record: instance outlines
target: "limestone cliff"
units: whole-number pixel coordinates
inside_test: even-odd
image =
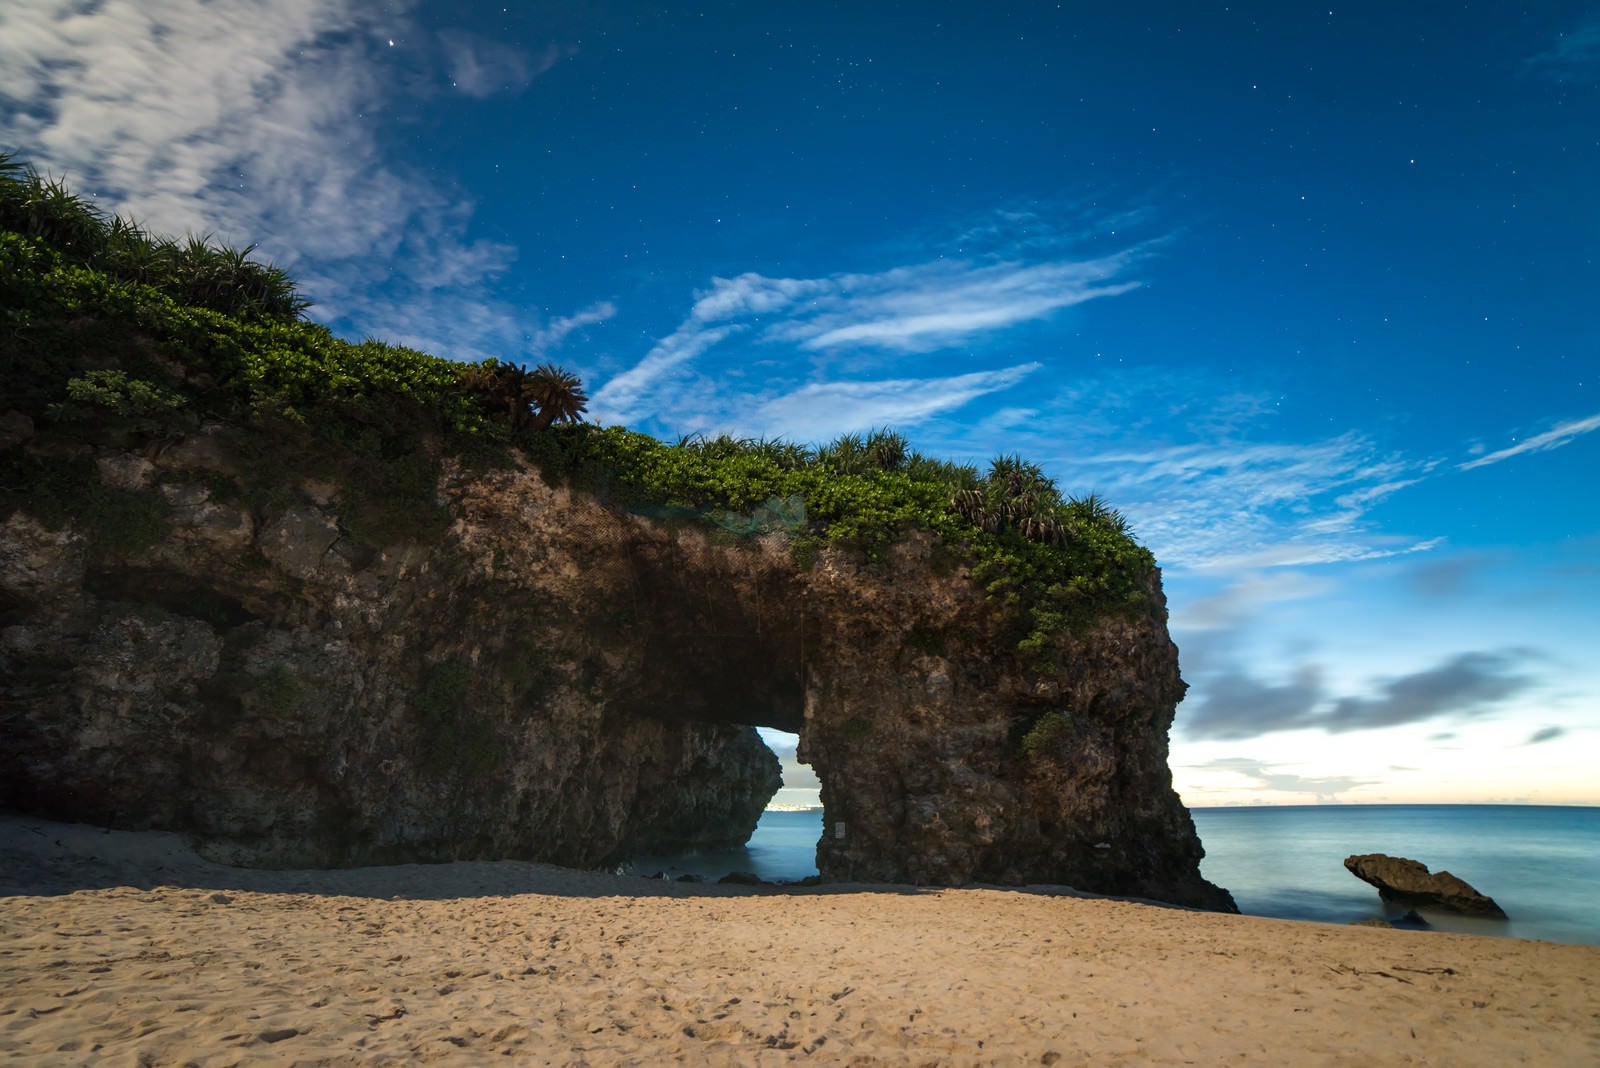
[[[1155,574],[1145,615],[1112,617],[1061,644],[1061,670],[1044,675],[1016,655],[1016,623],[933,534],[908,535],[875,561],[835,547],[799,563],[784,532],[737,536],[699,523],[646,518],[543,480],[531,464],[472,471],[446,459],[436,495],[449,518],[445,529],[374,544],[349,532],[354,486],[289,475],[273,497],[246,501],[226,489],[250,478],[233,428],[213,424],[160,447],[72,446],[42,458],[48,464],[92,462],[101,487],[131,516],[160,514],[150,536],[124,543],[20,508],[0,529],[0,804],[53,817],[191,831],[213,857],[264,865],[331,865],[474,857],[521,857],[581,866],[615,863],[632,852],[743,841],[778,783],[778,767],[749,724],[793,730],[822,783],[827,827],[817,862],[828,877],[944,884],[1050,882],[1227,910],[1232,899],[1199,876],[1200,843],[1167,771],[1167,732],[1183,688]],[[0,450],[34,449],[21,425]]]

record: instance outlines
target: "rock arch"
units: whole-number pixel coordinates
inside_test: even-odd
[[[173,505],[173,530],[159,545],[111,560],[19,513],[0,530],[9,641],[4,649],[2,802],[44,814],[192,831],[214,857],[264,864],[338,864],[512,856],[585,866],[613,863],[633,852],[743,840],[776,785],[776,762],[751,725],[792,731],[821,782],[827,826],[817,857],[825,877],[931,884],[1053,882],[1210,908],[1232,908],[1231,898],[1199,877],[1200,844],[1167,771],[1167,732],[1183,688],[1155,576],[1151,615],[1109,621],[1071,646],[1063,675],[1042,678],[1016,661],[1006,619],[931,536],[908,536],[875,562],[832,550],[801,567],[785,534],[731,534],[703,523],[640,516],[542,481],[532,470],[448,471],[440,487],[456,519],[438,541],[357,553],[340,533],[337,490],[311,485],[265,514],[212,498],[181,472],[197,458],[178,447],[158,460],[146,482]],[[226,450],[207,448],[203,461],[226,472]]]

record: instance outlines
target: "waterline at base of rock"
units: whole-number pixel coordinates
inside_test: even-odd
[[[672,879],[691,874],[711,883],[730,872],[750,872],[769,882],[795,882],[817,874],[815,847],[823,828],[823,811],[817,808],[795,810],[769,809],[763,813],[755,831],[748,843],[742,847],[703,850],[671,855],[644,855],[634,858],[628,869],[634,873],[648,876],[659,872]]]

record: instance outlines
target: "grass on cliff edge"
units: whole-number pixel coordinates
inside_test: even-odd
[[[779,525],[790,531],[799,567],[824,543],[838,543],[874,556],[910,530],[930,530],[1018,620],[1019,653],[1048,670],[1057,634],[1080,632],[1107,614],[1146,613],[1153,556],[1134,541],[1120,515],[1095,498],[1065,499],[1038,467],[1012,455],[999,457],[986,472],[921,456],[893,431],[845,436],[822,448],[723,437],[667,443],[624,428],[561,423],[538,431],[484,394],[483,382],[496,363],[465,364],[373,340],[347,342],[301,316],[307,305],[285,272],[199,238],[177,243],[100,212],[55,181],[0,153],[0,360],[6,369],[0,415],[21,411],[35,426],[27,447],[0,452],[0,518],[49,498],[47,521],[93,523],[105,510],[94,493],[60,494],[52,471],[90,446],[156,449],[212,421],[242,427],[254,461],[238,494],[262,512],[280,504],[308,477],[342,484],[341,517],[352,537],[376,547],[405,537],[428,537],[444,527],[434,492],[442,456],[495,464],[519,448],[552,479],[564,479],[626,509],[704,519],[736,531]]]

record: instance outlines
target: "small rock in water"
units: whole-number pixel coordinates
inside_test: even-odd
[[[704,881],[699,875],[691,874],[684,874],[677,877],[676,881],[680,883],[699,883]]]
[[[1343,864],[1352,874],[1377,888],[1383,900],[1416,906],[1431,907],[1477,916],[1506,919],[1506,913],[1490,898],[1447,871],[1431,873],[1426,865],[1414,860],[1382,854],[1366,854],[1347,857]]]
[[[719,884],[754,885],[766,885],[766,881],[754,873],[735,871],[722,876],[718,881]]]

